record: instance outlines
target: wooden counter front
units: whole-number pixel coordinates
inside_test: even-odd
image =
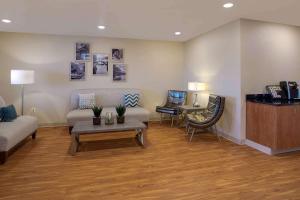
[[[248,101],[246,111],[246,137],[247,139],[275,150],[283,150],[295,148],[300,147],[300,104],[294,105],[279,106],[252,102]]]

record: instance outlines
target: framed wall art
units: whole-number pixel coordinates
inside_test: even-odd
[[[124,64],[113,64],[113,81],[125,81],[126,79],[126,65]]]
[[[94,53],[93,56],[93,75],[106,75],[108,72],[108,62],[109,58],[108,54],[98,53]]]
[[[124,58],[124,50],[119,48],[113,48],[112,51],[112,61],[115,62],[123,62]]]
[[[77,42],[76,45],[76,51],[75,49],[76,53],[76,61],[89,61],[90,59],[90,45],[89,43]]]
[[[70,80],[85,80],[85,75],[86,65],[85,67],[86,63],[84,62],[71,62],[70,67]]]

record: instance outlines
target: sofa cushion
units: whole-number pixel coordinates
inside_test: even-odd
[[[149,118],[150,112],[144,108],[139,106],[137,107],[132,107],[126,108],[125,118],[130,119],[135,119],[139,120],[143,122],[148,122],[149,120]],[[115,108],[116,107],[105,107],[107,108],[103,108],[102,115],[104,117],[107,111],[108,112],[113,112],[114,116],[115,115],[117,114]]]
[[[113,107],[117,105],[124,104],[124,94],[139,94],[139,105],[143,107],[143,98],[142,91],[138,89],[115,88],[114,88],[100,88],[96,89],[81,89],[72,91],[70,98],[70,110],[74,110],[79,108],[79,94],[95,93],[96,101],[96,105],[100,105],[104,107]]]
[[[10,122],[16,119],[17,117],[17,115],[15,107],[12,105],[10,105],[6,107],[2,107],[1,109],[2,117],[1,121],[4,122]]]
[[[81,121],[85,121],[92,120],[92,119],[94,115],[92,109],[85,109],[83,110],[78,109],[70,111],[67,115],[67,120],[68,124],[73,126],[76,123],[74,122]]]
[[[93,116],[93,113],[91,109],[82,110],[78,109],[68,112],[67,119],[69,126],[72,126],[76,123],[74,122],[83,121],[87,121],[92,120]],[[149,111],[141,107],[134,107],[132,108],[130,107],[126,109],[125,118],[128,119],[136,119],[144,122],[148,122],[150,113]],[[105,117],[106,113],[107,112],[111,112],[115,115],[117,114],[115,108],[116,107],[104,107],[101,115],[103,117]]]
[[[36,131],[38,127],[38,123],[36,118],[31,116],[21,116],[11,122],[4,122],[0,123],[0,151],[7,151],[13,147],[24,139],[35,131]]]

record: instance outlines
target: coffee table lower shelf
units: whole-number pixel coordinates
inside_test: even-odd
[[[78,150],[78,149],[80,142],[80,135],[91,134],[110,133],[117,132],[134,131],[138,134],[136,134],[136,138],[140,145],[146,148],[147,128],[145,124],[139,121],[131,120],[132,121],[127,121],[123,124],[121,124],[105,125],[103,121],[101,126],[99,126],[93,125],[92,122],[83,121],[79,122],[76,122],[71,132],[72,142],[71,140],[71,145],[69,151],[70,155],[75,155]]]

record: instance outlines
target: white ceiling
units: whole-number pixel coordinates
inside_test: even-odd
[[[226,0],[0,0],[0,19],[7,18],[13,21],[10,25],[0,22],[0,31],[19,32],[40,33],[70,35],[99,36],[157,40],[169,40],[184,41],[229,22],[241,18],[245,18],[268,21],[300,26],[300,0],[228,0],[236,5],[230,9],[225,9],[221,6],[226,2]],[[96,29],[98,25],[104,25],[108,28],[104,30]],[[176,36],[172,33],[176,31],[182,31],[182,36]]]

